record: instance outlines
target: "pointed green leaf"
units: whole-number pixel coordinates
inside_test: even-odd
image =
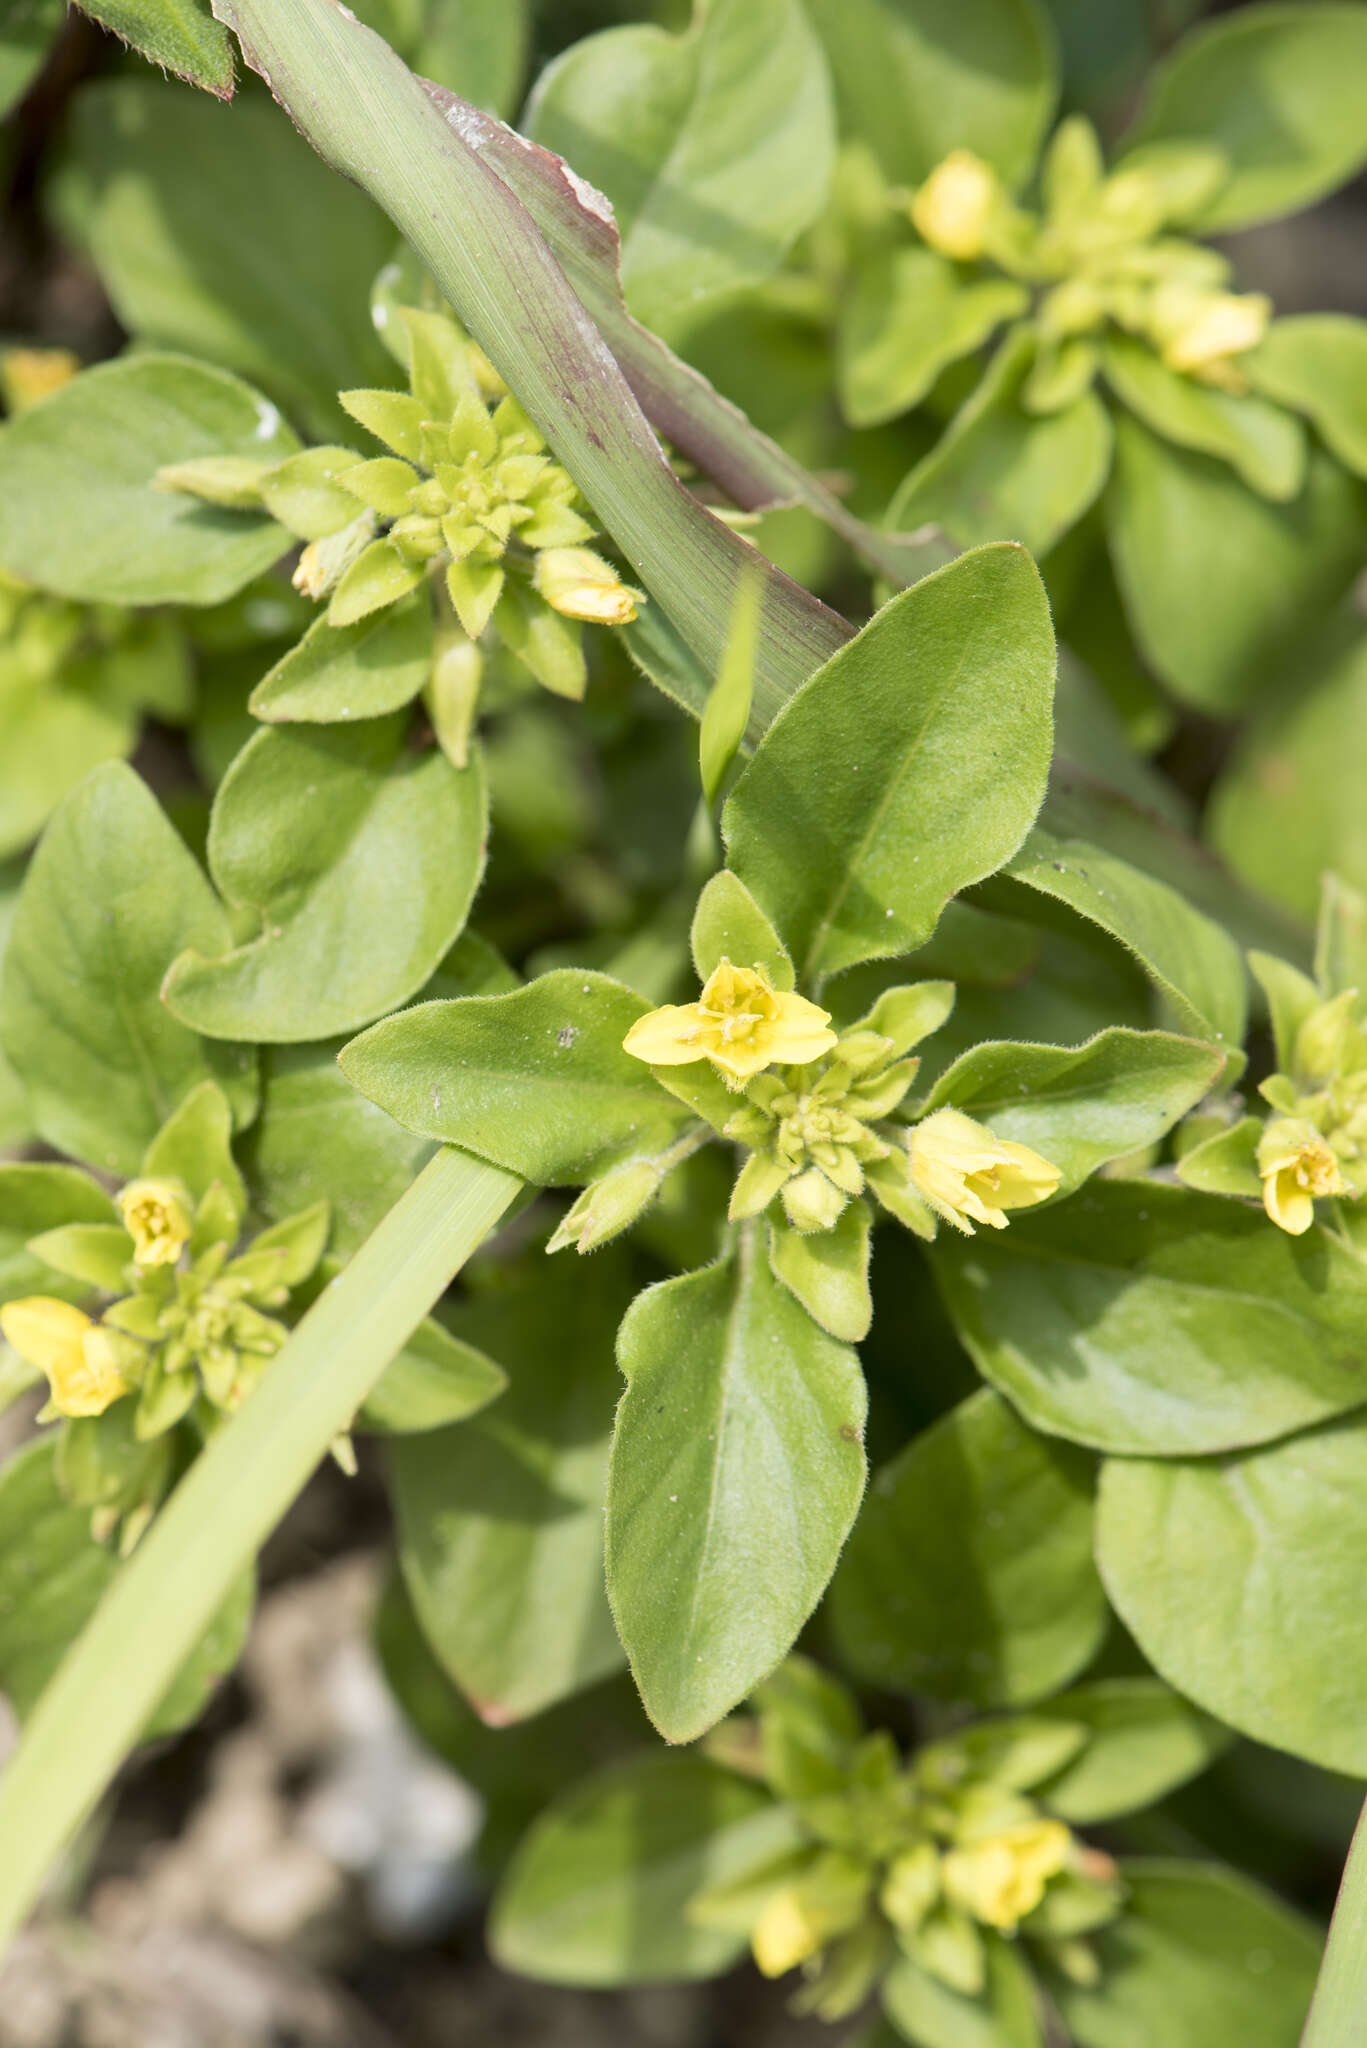
[[[93,1178],[73,1166],[47,1163],[0,1163],[0,1302],[35,1294],[49,1294],[80,1303],[90,1290],[49,1266],[28,1249],[29,1241],[72,1222],[108,1226],[117,1224],[117,1215],[111,1199]]]
[[[380,717],[410,702],[426,684],[432,668],[433,629],[430,605],[422,596],[411,603],[401,603],[348,627],[334,627],[325,615],[316,619],[304,636],[255,686],[248,707],[255,716],[267,722],[314,722],[327,724]]]
[[[1307,455],[1305,433],[1293,414],[1254,395],[1234,395],[1167,368],[1146,342],[1118,333],[1107,337],[1102,354],[1103,369],[1113,391],[1144,423],[1165,439],[1227,461],[1252,489],[1273,500],[1290,500],[1299,493],[1305,478]]]
[[[503,1368],[476,1347],[455,1337],[433,1317],[428,1317],[386,1369],[358,1415],[358,1426],[398,1436],[440,1429],[468,1418],[500,1396],[509,1382]]]
[[[80,0],[82,10],[133,47],[143,57],[219,98],[232,99],[234,84],[234,51],[226,31],[212,15],[210,0]]]
[[[127,1285],[127,1270],[133,1258],[133,1241],[122,1225],[98,1223],[68,1223],[44,1232],[30,1241],[29,1248],[34,1257],[80,1285],[83,1293],[92,1288],[116,1295],[124,1293]]]
[[[1085,1746],[1058,1773],[1036,1788],[1036,1798],[1053,1813],[1074,1825],[1091,1825],[1148,1807],[1205,1769],[1232,1742],[1232,1732],[1154,1678],[1125,1677],[1096,1680],[1050,1699],[1048,1714],[1084,1726],[1089,1733]]]
[[[1048,606],[1035,567],[1022,549],[1000,546],[975,550],[892,600],[858,636],[805,685],[769,731],[727,803],[724,821],[731,865],[775,924],[805,981],[865,960],[912,950],[928,938],[947,899],[1015,853],[1039,806],[1048,765],[1054,654]]]
[[[898,1957],[882,1986],[883,2006],[899,2038],[920,2048],[1046,2048],[1030,1971],[1017,1946],[994,1935],[987,1940],[986,1984],[980,1998],[953,1989],[907,1957]]]
[[[240,1218],[246,1207],[246,1191],[232,1155],[232,1112],[223,1091],[213,1082],[203,1082],[185,1097],[150,1145],[142,1163],[143,1175],[180,1180],[197,1202],[217,1182]]]
[[[871,1247],[871,1216],[867,1202],[851,1201],[830,1230],[803,1235],[779,1217],[769,1225],[769,1253],[774,1273],[822,1328],[843,1343],[859,1343],[868,1335],[873,1313],[868,1276]]]
[[[1367,475],[1367,322],[1344,314],[1320,313],[1273,320],[1261,345],[1246,360],[1247,374],[1257,391],[1308,416],[1333,454],[1360,476]]]
[[[920,402],[946,367],[978,349],[1001,324],[1026,310],[1030,301],[1024,288],[1006,278],[965,285],[949,260],[924,246],[910,245],[887,250],[860,267],[840,308],[837,335],[837,376],[843,414],[853,428],[873,427],[898,416]]]
[[[727,1713],[783,1658],[821,1595],[857,1510],[864,1479],[862,1439],[866,1397],[856,1355],[822,1331],[772,1275],[755,1227],[749,1226],[738,1257],[650,1288],[633,1306],[619,1337],[619,1355],[628,1383],[614,1438],[607,1510],[607,1572],[612,1609],[647,1711],[668,1740],[690,1741]]]
[[[723,957],[738,965],[763,967],[776,990],[791,991],[795,978],[792,962],[773,927],[745,885],[729,870],[722,870],[710,878],[699,895],[690,933],[693,961],[700,981],[705,983]]]

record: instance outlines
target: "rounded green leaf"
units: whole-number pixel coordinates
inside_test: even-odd
[[[542,75],[529,110],[530,133],[610,198],[622,241],[622,276],[630,309],[649,326],[662,330],[685,323],[709,300],[759,281],[778,268],[793,240],[817,218],[834,165],[835,135],[829,81],[822,51],[798,0],[714,0],[681,38],[646,23],[611,29],[577,43]]]
[[[1002,544],[969,553],[891,600],[864,630],[806,683],[771,726],[726,805],[724,824],[731,865],[773,921],[797,965],[799,980],[816,979],[867,959],[910,951],[927,940],[948,898],[996,868],[1019,848],[1043,797],[1050,753],[1054,644],[1048,605],[1036,568],[1022,548]]]
[[[400,714],[354,725],[278,727],[259,732],[240,753],[219,789],[210,824],[208,862],[226,901],[259,917],[260,935],[231,950],[194,947],[176,961],[166,981],[166,1000],[178,1017],[211,1036],[276,1043],[312,1040],[355,1029],[416,995],[460,932],[484,866],[487,794],[480,762],[457,772],[438,748],[417,754],[406,749],[408,719]]]
[[[1082,1046],[1068,1048],[1005,1042],[982,1043],[965,1052],[937,1081],[924,1102],[928,1112],[950,1105],[985,1123],[1001,1138],[1027,1146],[1049,1160],[1061,1173],[1060,1193],[1069,1193],[1102,1164],[1138,1151],[1158,1140],[1209,1091],[1222,1070],[1223,1058],[1214,1048],[1175,1035],[1116,1027],[1102,1032]]]
[[[996,1936],[989,1936],[986,1946],[986,1981],[980,1998],[957,1992],[906,1957],[898,1956],[882,1985],[883,2008],[895,2030],[894,2038],[914,2044],[914,2048],[1045,2048],[1031,1971],[1019,1948]],[[883,2048],[883,2037],[877,2035],[872,2048]]]
[[[843,131],[870,145],[890,179],[916,184],[954,147],[967,147],[993,164],[1012,186],[1023,181],[1032,168],[1055,107],[1057,68],[1053,34],[1046,12],[1032,0],[807,0],[808,11],[822,38],[834,78]]]
[[[518,1850],[494,1904],[488,1939],[494,1956],[503,1967],[542,1981],[600,1987],[721,1975],[743,1951],[744,1936],[692,1924],[685,1910],[694,1893],[737,1876],[792,1846],[792,1820],[766,1791],[695,1754],[651,1753],[602,1773],[567,1794],[540,1817]]]
[[[367,314],[371,279],[392,253],[394,231],[376,206],[322,162],[295,131],[283,110],[246,94],[225,109],[146,76],[97,81],[77,95],[73,108],[67,213],[124,325],[140,341],[205,357],[258,383],[317,440],[336,440],[343,421],[335,393],[358,384],[393,381],[395,373]]]
[[[1361,1624],[1361,1560],[1367,1537],[1367,1422],[1360,1414],[1239,1456],[1206,1461],[1113,1460],[1104,1466],[1098,1502],[1097,1555],[1108,1596],[1156,1669],[1190,1698],[1246,1734],[1334,1770],[1367,1777],[1367,1732],[1360,1705],[1367,1680],[1367,1646]]]
[[[878,1471],[830,1592],[829,1615],[842,1659],[859,1677],[875,1685],[985,1708],[1025,1705],[1045,1697],[1078,1673],[1095,1654],[1106,1626],[1106,1607],[1092,1561],[1091,1467],[1084,1455],[1034,1434],[996,1393],[983,1389],[912,1442],[899,1457]]]
[[[133,354],[87,371],[0,429],[0,567],[48,591],[83,600],[145,605],[159,603],[216,604],[243,588],[293,545],[285,530],[259,514],[222,508],[153,484],[158,469],[206,455],[241,455],[280,461],[300,446],[272,404],[234,376],[185,357]]]
[[[1137,143],[1177,140],[1216,144],[1227,156],[1231,174],[1198,216],[1202,230],[1231,229],[1302,209],[1347,180],[1367,158],[1367,129],[1361,116],[1367,89],[1367,17],[1358,5],[1319,4],[1251,6],[1199,29],[1183,40],[1153,76],[1143,113],[1130,139]]]
[[[1160,439],[1131,415],[1116,420],[1116,471],[1104,501],[1110,549],[1131,629],[1155,672],[1183,702],[1217,717],[1244,709],[1356,574],[1367,546],[1367,492],[1321,450],[1311,450],[1305,487],[1292,503],[1276,504],[1249,491],[1226,463]]]
[[[1096,1987],[1082,1988],[1046,1967],[1041,1974],[1078,2048],[1137,2048],[1150,2043],[1179,2048],[1294,2048],[1313,1987],[1319,1947],[1316,1931],[1279,1900],[1235,1871],[1198,1863],[1134,1860],[1121,1863],[1128,1896],[1120,1918],[1090,1937],[1102,1972]]]
[[[412,1132],[457,1145],[545,1187],[587,1181],[628,1153],[645,1155],[665,1149],[690,1113],[658,1084],[648,1066],[624,1052],[621,1040],[648,1005],[625,986],[593,971],[555,970],[511,994],[423,1004],[376,1026],[344,1049],[340,1064],[353,1085]]]
[[[1018,1213],[1004,1232],[937,1240],[933,1255],[937,1278],[959,1335],[981,1371],[1039,1428],[1112,1452],[1165,1455],[1212,1453],[1271,1440],[1367,1401],[1367,1267],[1337,1239],[1317,1227],[1298,1239],[1277,1230],[1258,1207],[1147,1181],[1096,1181],[1068,1202],[1033,1215]]]
[[[184,947],[225,947],[231,942],[227,918],[197,864],[139,776],[122,764],[109,764],[90,775],[56,812],[29,866],[5,955],[0,1021],[6,1051],[24,1087],[37,1129],[49,1144],[95,1166],[127,1175],[138,1172],[145,1149],[187,1092],[208,1078],[224,1087],[239,1122],[248,1121],[256,1102],[255,1059],[248,1047],[210,1045],[168,1011],[159,994],[168,966]]]
[[[1274,500],[1290,500],[1298,494],[1304,482],[1307,457],[1304,430],[1294,415],[1254,394],[1234,395],[1168,368],[1143,341],[1118,333],[1106,338],[1101,357],[1106,378],[1116,396],[1161,437],[1228,462],[1250,488]]]
[[[1028,295],[1022,287],[1006,279],[964,284],[948,259],[921,245],[902,245],[875,254],[858,271],[838,314],[837,374],[842,410],[849,425],[858,428],[882,424],[918,404],[944,369],[981,346],[1001,323],[1028,309]]]
[[[606,1523],[608,1589],[617,1625],[648,1714],[670,1741],[691,1741],[738,1703],[786,1655],[825,1587],[858,1508],[866,1471],[861,1439],[867,1398],[856,1354],[820,1329],[771,1271],[753,1226],[735,1258],[650,1288],[634,1304],[619,1333],[619,1358],[628,1382],[614,1437]]]
[[[468,1418],[497,1398],[507,1386],[507,1376],[498,1365],[475,1347],[455,1337],[432,1316],[419,1325],[401,1352],[391,1361],[359,1412],[358,1426],[393,1435],[410,1435],[440,1429]]]
[[[523,1266],[514,1287],[462,1305],[451,1319],[452,1333],[507,1370],[508,1389],[486,1412],[455,1428],[399,1438],[390,1449],[400,1562],[410,1596],[434,1653],[483,1719],[495,1726],[525,1719],[620,1667],[622,1656],[603,1588],[602,1507],[617,1380],[613,1346],[615,1327],[632,1291],[625,1260],[604,1252],[587,1292],[576,1264],[536,1261]]]
[[[1261,346],[1246,359],[1247,373],[1256,390],[1308,416],[1333,454],[1358,475],[1367,475],[1367,322],[1344,314],[1306,314],[1273,321]]]
[[[0,1302],[35,1294],[53,1295],[76,1302],[86,1299],[90,1287],[57,1271],[27,1247],[29,1240],[72,1223],[106,1225],[116,1222],[116,1212],[109,1196],[90,1176],[67,1164],[38,1163],[0,1164]]]

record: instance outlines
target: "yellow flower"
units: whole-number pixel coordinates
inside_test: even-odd
[[[1315,1198],[1349,1192],[1334,1154],[1315,1125],[1303,1119],[1283,1118],[1270,1122],[1258,1146],[1258,1170],[1263,1186],[1264,1207],[1271,1220],[1290,1235],[1302,1235],[1313,1222]]]
[[[13,347],[0,354],[0,384],[8,409],[14,414],[35,404],[74,378],[82,367],[79,358],[68,349]]]
[[[534,573],[535,587],[553,609],[567,617],[585,622],[619,625],[634,621],[641,593],[623,583],[611,565],[593,551],[585,548],[550,548],[538,553]]]
[[[41,1370],[49,1380],[53,1408],[73,1418],[100,1414],[130,1389],[118,1366],[113,1336],[74,1306],[49,1297],[32,1297],[13,1301],[0,1308],[0,1330],[22,1359]]]
[[[924,241],[932,248],[956,261],[972,261],[983,255],[988,227],[1001,199],[1001,188],[995,171],[971,151],[961,148],[953,150],[931,173],[915,194],[911,208],[912,222]]]
[[[191,1235],[192,1221],[187,1191],[180,1182],[161,1179],[140,1179],[127,1184],[119,1194],[118,1205],[123,1222],[134,1241],[134,1259],[140,1267],[149,1267],[174,1264]]]
[[[1035,1205],[1053,1194],[1061,1182],[1060,1170],[1027,1147],[997,1138],[987,1127],[953,1109],[939,1109],[913,1128],[907,1141],[913,1184],[941,1217],[971,1236],[973,1221],[1004,1229],[1008,1210]]]
[[[1023,1822],[977,1842],[946,1852],[941,1870],[947,1896],[981,1922],[1009,1932],[1042,1901],[1048,1880],[1062,1871],[1070,1856],[1071,1832],[1059,1821],[1041,1819]]]
[[[1211,291],[1197,292],[1181,285],[1159,290],[1154,301],[1154,330],[1161,347],[1162,359],[1168,368],[1218,383],[1243,382],[1230,368],[1229,359],[1256,346],[1264,337],[1272,310],[1271,302],[1263,293],[1237,294]]]
[[[799,1884],[789,1884],[772,1894],[751,1931],[751,1946],[755,1963],[763,1975],[773,1978],[784,1974],[812,1956],[823,1946],[828,1936],[824,1916],[814,1913]]]
[[[730,1086],[735,1089],[773,1063],[803,1065],[830,1051],[837,1043],[828,1012],[794,993],[776,991],[762,968],[735,967],[723,957],[694,1004],[662,1006],[637,1020],[623,1041],[626,1052],[652,1065],[683,1065],[705,1058],[721,1071]]]

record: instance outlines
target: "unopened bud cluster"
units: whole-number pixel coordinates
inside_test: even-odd
[[[1041,212],[1029,212],[1014,201],[991,166],[966,149],[953,150],[906,200],[913,225],[927,246],[958,263],[991,263],[1033,294],[1038,355],[1023,397],[1028,409],[1046,413],[1067,404],[1088,387],[1099,365],[1098,337],[1111,323],[1147,341],[1169,369],[1236,393],[1247,387],[1237,359],[1262,341],[1272,311],[1266,296],[1229,291],[1230,265],[1222,255],[1170,231],[1206,206],[1227,179],[1227,161],[1210,144],[1171,144],[1145,149],[1107,174],[1095,132],[1085,117],[1074,114],[1060,126],[1044,158]]]
[[[984,1992],[992,1936],[1019,1939],[1077,1982],[1094,1983],[1100,1971],[1087,1937],[1122,1914],[1126,1894],[1114,1861],[1083,1843],[1031,1793],[1085,1745],[1086,1731],[1064,1722],[1002,1720],[929,1745],[905,1760],[888,1733],[864,1734],[854,1702],[834,1679],[794,1656],[756,1693],[756,1718],[734,1717],[708,1740],[717,1761],[761,1779],[795,1811],[804,1840],[776,1865],[736,1873],[694,1895],[686,1911],[696,1924],[744,1931],[759,1969],[772,1978],[800,1968],[806,1981],[793,2007],[833,2022],[858,2009],[901,1953],[950,1990],[971,1998]]]

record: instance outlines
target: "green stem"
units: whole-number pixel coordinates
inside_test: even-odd
[[[1367,2014],[1367,1804],[1356,1828],[1342,1880],[1312,2003],[1301,2041],[1301,2048],[1357,2048],[1364,2036],[1364,2018]]]
[[[54,1863],[92,1810],[236,1580],[389,1363],[516,1195],[521,1184],[506,1172],[452,1150],[441,1150],[301,1321],[252,1396],[206,1447],[116,1580],[40,1699],[0,1784],[0,1949],[22,1922]]]

